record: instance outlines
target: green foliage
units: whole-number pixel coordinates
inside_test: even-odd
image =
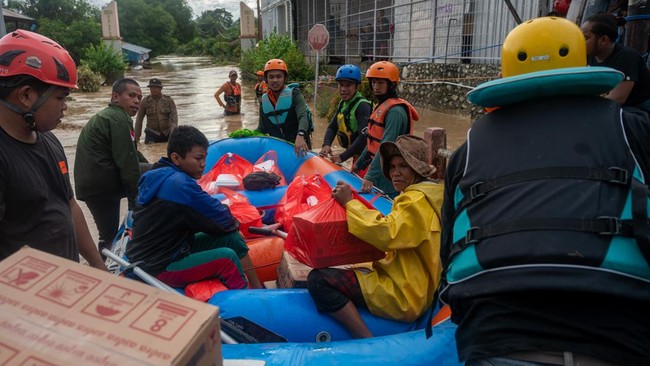
[[[168,13],[173,17],[176,23],[176,27],[172,36],[181,44],[191,41],[197,34],[196,24],[193,20],[193,13],[191,7],[188,5],[186,0],[147,0],[147,3],[151,6],[155,6],[159,5]]]
[[[172,53],[177,49],[178,42],[174,35],[176,28],[176,20],[160,5],[152,5],[143,0],[121,0],[117,2],[119,14],[123,14],[120,18],[120,25],[121,35],[124,41],[151,49],[150,57],[154,57],[158,55]],[[128,17],[123,15],[128,13]]]
[[[91,19],[95,19],[99,20],[99,9],[91,4],[86,0],[8,0],[7,8],[19,11],[26,15],[36,19],[39,23],[46,19],[57,20],[69,24],[75,21],[79,21]]]
[[[279,35],[272,33],[269,37],[261,41],[257,48],[246,51],[242,53],[242,59],[240,65],[243,74],[253,74],[257,71],[264,68],[264,66],[268,60],[276,58],[282,59],[286,62],[289,72],[289,81],[301,81],[313,79],[314,74],[314,70],[311,65],[307,63],[304,56],[299,49],[296,43],[292,41],[290,37],[286,35]]]
[[[101,40],[101,25],[92,19],[80,20],[76,20],[69,24],[67,24],[60,20],[41,18],[39,32],[40,33],[56,41],[68,51],[77,64],[79,64],[85,49],[92,45],[100,44]]]
[[[125,72],[127,66],[124,61],[124,57],[121,52],[118,51],[102,42],[97,46],[91,45],[85,49],[84,59],[80,63],[85,66],[89,67],[93,72],[100,74],[105,80],[111,79],[113,75]]]
[[[80,92],[95,92],[99,91],[101,85],[103,80],[102,76],[95,73],[86,65],[81,65],[77,71],[78,75],[77,84]]]
[[[224,35],[234,24],[231,13],[222,8],[219,8],[203,12],[196,21],[198,32],[200,37],[216,37],[220,35],[224,36]]]

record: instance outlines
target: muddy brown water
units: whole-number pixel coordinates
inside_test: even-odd
[[[228,80],[228,72],[233,69],[240,70],[234,66],[214,66],[210,58],[198,57],[158,57],[152,69],[135,70],[128,71],[125,76],[134,79],[141,84],[144,97],[150,93],[146,86],[151,78],[160,78],[163,83],[163,93],[172,97],[176,103],[180,124],[193,125],[202,131],[210,141],[226,137],[229,133],[242,128],[255,129],[258,123],[258,110],[253,89],[255,82],[246,80],[238,79],[242,86],[242,114],[237,116],[223,116],[223,110],[216,102],[213,95],[217,88]],[[79,133],[91,116],[107,106],[110,99],[110,86],[103,86],[100,91],[93,93],[72,93],[63,121],[54,132],[64,146],[69,162],[70,167],[74,168],[76,146]],[[427,127],[441,127],[447,131],[448,147],[452,150],[462,144],[471,123],[469,118],[417,108],[421,118],[414,126],[414,134],[422,136]],[[140,150],[150,162],[154,162],[166,154],[166,143],[145,145],[141,137]],[[315,117],[314,147],[316,151],[320,148],[328,122],[323,118],[317,117],[312,103],[310,105]],[[91,216],[84,203],[80,202],[93,236],[97,241],[97,231]],[[319,90],[318,97],[323,97],[328,92]],[[122,212],[126,211],[124,199]],[[72,183],[74,186],[74,178],[71,174]]]

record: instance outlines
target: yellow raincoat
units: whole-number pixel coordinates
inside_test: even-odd
[[[364,298],[372,314],[391,319],[407,322],[413,321],[423,314],[431,304],[441,277],[442,268],[439,255],[440,251],[441,225],[440,221],[443,196],[443,185],[431,182],[421,182],[410,186],[401,194],[396,197],[391,211],[385,218],[377,211],[366,208],[360,201],[352,200],[346,204],[348,229],[350,233],[383,251],[387,252],[387,256],[383,259],[372,263],[372,271],[365,273],[361,271],[354,271],[360,283]]]

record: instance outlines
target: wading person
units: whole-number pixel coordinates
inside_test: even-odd
[[[107,107],[94,115],[82,129],[78,139],[74,169],[75,191],[79,199],[85,202],[91,213],[98,229],[100,250],[104,248],[111,249],[112,243],[118,230],[120,219],[120,203],[122,198],[127,197],[129,210],[134,209],[138,181],[140,174],[140,162],[145,162],[136,150],[132,117],[138,113],[142,96],[139,84],[134,79],[122,78],[113,83],[111,95],[111,101]]]
[[[225,83],[215,92],[214,97],[218,103],[224,110],[224,115],[235,115],[240,114],[241,98],[241,85],[237,82],[238,74],[234,69],[229,72],[229,80]],[[224,101],[221,100],[221,94],[224,94]]]
[[[266,82],[264,79],[264,70],[260,70],[256,72],[257,80],[257,82],[255,86],[256,100],[259,103],[261,103],[261,99],[263,94],[264,94],[268,91],[268,87]]]
[[[77,89],[77,67],[67,51],[49,38],[25,30],[17,30],[6,35],[0,39],[0,57],[3,61],[0,85],[0,261],[26,245],[79,263],[79,253],[95,268],[106,269],[90,233],[83,213],[74,196],[70,180],[69,165],[62,145],[51,131],[57,127],[67,108],[67,99],[71,89]]]
[[[359,92],[361,80],[361,72],[358,66],[348,64],[340,67],[337,71],[336,75],[337,87],[341,100],[335,113],[327,128],[320,154],[323,157],[329,157],[332,162],[339,164],[346,161],[350,158],[354,158],[354,162],[366,146],[366,135],[360,132],[367,128],[367,121],[372,109],[371,103]],[[336,136],[340,145],[347,150],[340,154],[332,154],[331,144]]]
[[[146,126],[144,130],[145,134],[145,144],[167,142],[171,132],[178,124],[177,108],[172,98],[162,93],[163,85],[160,79],[155,78],[150,80],[148,86],[150,90],[150,95],[143,98],[141,102],[140,108],[136,116],[135,125],[135,139],[136,147],[139,142],[142,131],[143,123],[143,118],[147,118]]]
[[[430,180],[436,169],[427,164],[427,144],[422,138],[409,135],[399,137],[396,143],[386,142],[381,145],[379,152],[383,174],[394,183],[395,190],[402,192],[396,197],[390,213],[384,217],[377,211],[352,198],[352,192],[349,184],[339,181],[331,196],[346,209],[348,228],[351,234],[387,253],[384,259],[372,262],[372,271],[355,271],[331,268],[311,270],[307,282],[309,292],[320,312],[328,313],[345,327],[352,336],[359,338],[372,337],[372,333],[358,313],[358,308],[368,309],[373,315],[405,322],[412,322],[422,315],[431,305],[441,277],[441,265],[439,256],[441,227],[440,219],[443,194],[443,186]]]
[[[266,64],[264,70],[265,78],[269,88],[266,94],[263,94],[259,114],[259,122],[256,131],[280,138],[295,144],[295,153],[300,157],[304,156],[311,148],[311,134],[313,130],[310,111],[299,89],[297,84],[286,84],[288,76],[288,69],[286,63],[279,59],[271,59]]]
[[[523,22],[509,33],[502,46],[502,78],[479,86],[468,94],[468,101],[484,107],[501,106],[475,121],[465,143],[453,153],[445,175],[442,257],[448,285],[443,292],[443,299],[452,307],[452,321],[458,324],[456,339],[460,360],[467,365],[650,365],[650,242],[648,226],[648,186],[644,178],[650,175],[650,120],[623,111],[617,102],[597,96],[615,87],[622,79],[622,74],[610,68],[586,67],[585,38],[578,26],[564,18],[544,17]]]
[[[378,100],[378,104],[372,112],[368,121],[367,144],[353,168],[353,172],[361,172],[367,169],[362,185],[361,192],[370,192],[374,185],[393,199],[398,193],[394,188],[391,181],[382,174],[379,156],[377,154],[380,144],[387,141],[395,142],[398,136],[412,133],[413,129],[412,123],[420,118],[413,106],[405,100],[398,97],[397,88],[399,80],[399,69],[393,64],[386,61],[381,61],[371,65],[366,74],[375,95]]]

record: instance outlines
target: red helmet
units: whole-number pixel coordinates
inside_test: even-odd
[[[554,9],[559,15],[564,16],[567,14],[571,1],[572,0],[555,0],[554,3]]]
[[[6,35],[0,39],[0,77],[6,77],[18,75],[29,75],[48,84],[77,89],[77,69],[75,63],[67,51],[54,41],[39,34],[24,30],[17,30]]]

